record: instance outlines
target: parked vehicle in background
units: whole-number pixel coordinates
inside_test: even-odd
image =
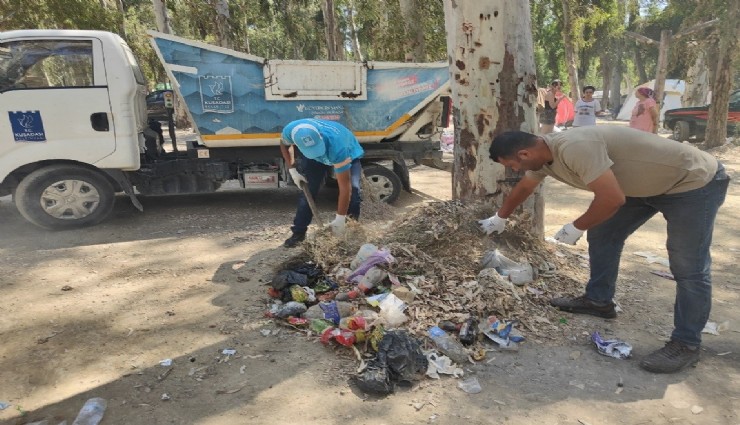
[[[165,121],[169,119],[169,115],[165,100],[165,96],[173,96],[172,90],[157,90],[148,94],[146,97],[147,112],[148,118],[158,121]]]
[[[666,129],[672,130],[674,140],[682,142],[687,141],[698,143],[704,140],[708,117],[709,105],[698,107],[679,108],[666,111],[663,124]],[[740,90],[736,90],[730,95],[727,126],[728,135],[732,135],[740,132]]]

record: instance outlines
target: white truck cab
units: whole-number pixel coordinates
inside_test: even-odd
[[[49,228],[75,227],[94,224],[105,218],[112,209],[115,191],[125,190],[126,179],[122,177],[122,171],[138,169],[144,144],[143,131],[146,125],[146,82],[131,51],[122,38],[115,34],[100,31],[66,30],[20,30],[0,33],[0,110],[0,163],[0,197],[13,193],[16,205],[23,216],[35,224]]]

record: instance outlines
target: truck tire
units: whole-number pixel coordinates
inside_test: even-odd
[[[73,165],[55,165],[38,169],[24,178],[17,187],[15,195],[15,203],[22,216],[35,225],[48,229],[57,230],[82,227],[96,224],[105,219],[112,212],[115,194],[112,184],[101,174],[89,169]]]
[[[381,201],[389,204],[395,202],[399,197],[402,187],[401,179],[391,169],[375,164],[363,165],[363,173],[372,191],[372,195],[377,197]]]
[[[674,123],[672,128],[673,130],[673,139],[680,142],[687,141],[691,137],[691,133],[690,126],[688,122],[679,120]]]

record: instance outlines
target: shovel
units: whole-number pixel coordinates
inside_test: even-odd
[[[314,200],[309,190],[307,182],[300,181],[299,185],[302,190],[305,196],[315,219],[319,226],[323,227],[323,222],[320,217]]]

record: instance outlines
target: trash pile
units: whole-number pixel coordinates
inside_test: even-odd
[[[392,392],[395,386],[426,376],[438,377],[440,373],[463,377],[463,364],[484,360],[488,351],[499,350],[516,351],[525,340],[555,338],[560,325],[558,314],[549,305],[549,299],[557,294],[582,290],[582,282],[572,279],[584,273],[575,256],[524,232],[527,223],[513,223],[504,235],[485,236],[477,227],[476,220],[492,213],[483,205],[467,205],[451,201],[432,203],[417,209],[384,229],[370,230],[356,223],[349,226],[347,234],[341,239],[325,236],[310,239],[304,244],[305,254],[282,266],[272,280],[268,292],[273,299],[268,315],[318,336],[323,344],[335,344],[352,350],[360,362],[356,383],[363,391],[384,394]],[[464,388],[477,391],[472,380]]]

